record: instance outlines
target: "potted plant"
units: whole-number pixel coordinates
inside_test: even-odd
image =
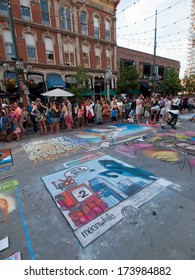
[[[17,88],[17,84],[15,79],[11,78],[6,78],[4,81],[6,91],[10,93],[12,93],[16,92]]]
[[[30,88],[28,89],[34,89],[38,87],[38,83],[34,82],[34,80],[32,79],[30,79],[26,81],[26,85]]]

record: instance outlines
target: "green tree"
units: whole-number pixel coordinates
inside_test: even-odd
[[[83,93],[91,91],[91,75],[88,74],[87,70],[84,66],[80,65],[79,64],[76,68],[76,74],[74,75],[73,76],[77,82],[77,83],[71,86],[69,90],[71,93],[75,94],[75,97],[82,97],[82,95]]]
[[[183,90],[183,88],[181,84],[181,80],[179,79],[179,75],[177,71],[173,68],[169,68],[165,70],[163,84],[163,92],[168,95],[173,94],[178,94],[176,93]]]
[[[195,75],[192,75],[188,77],[186,75],[183,80],[184,88],[189,94],[195,93]]]
[[[138,90],[140,89],[139,74],[136,70],[136,69],[135,65],[132,65],[126,66],[122,60],[120,67],[120,78],[117,82],[117,92],[121,93],[125,93],[129,91],[130,90]]]

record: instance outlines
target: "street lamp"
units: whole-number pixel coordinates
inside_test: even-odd
[[[104,78],[106,83],[107,91],[107,100],[110,100],[110,83],[112,75],[112,72],[108,67],[105,71]]]

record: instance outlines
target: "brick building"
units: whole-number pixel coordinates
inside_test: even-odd
[[[104,90],[104,77],[105,69],[109,67],[112,71],[113,75],[111,82],[111,88],[115,88],[115,82],[117,71],[117,59],[116,32],[116,21],[115,14],[118,0],[59,0],[2,0],[0,3],[0,43],[1,47],[0,54],[0,66],[7,62],[13,66],[11,58],[16,56],[9,23],[9,4],[10,2],[18,52],[18,57],[23,59],[25,70],[28,64],[32,65],[34,70],[30,73],[25,72],[25,80],[32,79],[39,84],[39,91],[49,90],[58,87],[68,87],[73,80],[71,77],[75,72],[76,65],[84,65],[92,77],[91,86],[93,91],[97,93]],[[0,81],[3,85],[3,79],[12,74],[0,71]],[[14,72],[11,76],[14,77]]]
[[[154,56],[151,54],[146,53],[117,46],[117,53],[118,69],[120,66],[121,61],[122,61],[127,65],[134,65],[136,66],[136,70],[140,73],[140,77],[141,91],[146,94],[149,94],[151,90],[150,85],[152,80],[154,79],[153,74]],[[170,59],[158,56],[156,56],[156,77],[156,92],[161,92],[162,88],[162,83],[165,69],[168,68],[174,68],[179,74],[180,66],[180,62],[175,60]],[[119,68],[118,71],[120,72]]]

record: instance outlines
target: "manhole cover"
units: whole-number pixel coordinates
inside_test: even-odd
[[[124,216],[129,219],[131,223],[135,223],[137,222],[136,219],[137,219],[139,215],[139,211],[135,208],[130,206],[127,206],[123,207],[121,211]]]

